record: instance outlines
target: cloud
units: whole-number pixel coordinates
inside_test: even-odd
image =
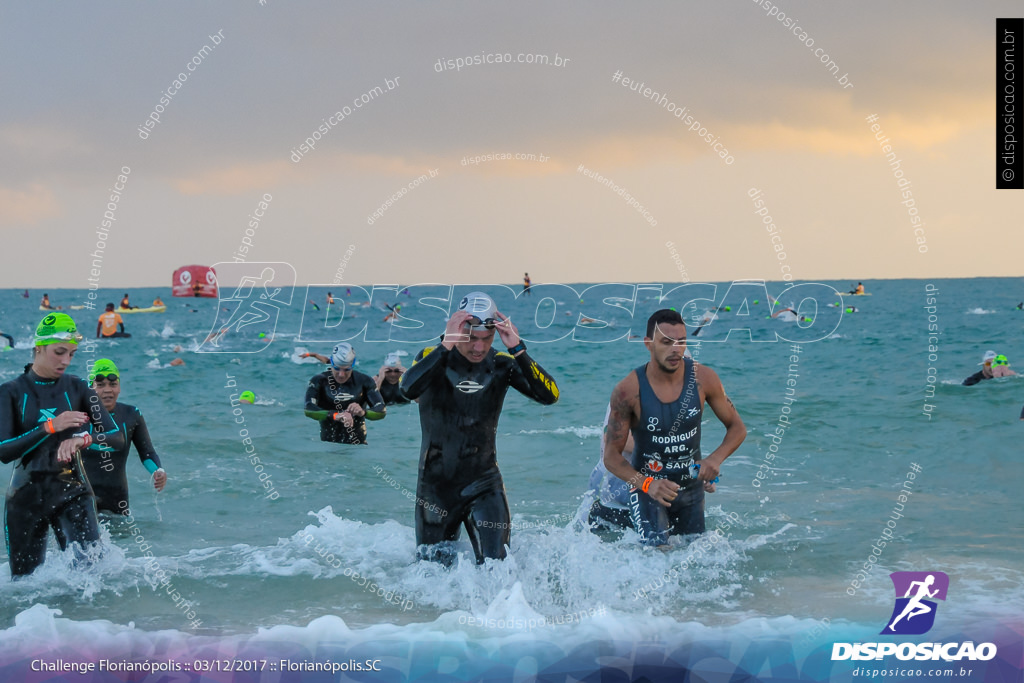
[[[17,227],[35,225],[43,221],[61,216],[62,210],[57,199],[52,190],[45,186],[38,184],[34,184],[24,189],[16,189],[4,187],[0,187],[0,225]]]

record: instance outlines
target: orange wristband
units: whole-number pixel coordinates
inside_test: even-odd
[[[651,484],[653,481],[653,477],[647,477],[644,481],[642,485],[641,490],[645,493],[647,493]]]
[[[51,418],[46,420],[44,424],[44,430],[50,434],[55,434],[56,431],[53,423],[53,419]]]

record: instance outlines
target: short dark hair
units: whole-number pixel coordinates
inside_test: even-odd
[[[676,310],[670,309],[661,309],[652,314],[647,322],[646,337],[652,339],[655,327],[660,324],[682,324],[685,328],[685,323],[682,317]]]
[[[112,303],[107,303],[105,307],[107,309],[112,309],[114,308],[114,304]]]

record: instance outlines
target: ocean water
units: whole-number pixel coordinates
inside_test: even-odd
[[[381,642],[442,644],[485,657],[513,646],[563,654],[595,642],[657,643],[666,648],[703,642],[732,643],[734,662],[758,642],[785,642],[790,660],[804,665],[838,640],[876,640],[893,608],[892,571],[944,571],[951,579],[930,639],[978,633],[1019,641],[1024,628],[1024,550],[1021,507],[1024,380],[1011,377],[960,387],[990,348],[1024,364],[1020,279],[879,280],[867,284],[871,297],[847,297],[853,315],[788,299],[777,282],[767,291],[821,322],[819,327],[769,320],[766,299],[721,312],[693,353],[718,373],[748,429],[748,438],[723,467],[718,489],[706,502],[709,536],[681,540],[668,552],[641,549],[634,534],[601,538],[575,523],[598,452],[602,418],[613,385],[649,357],[642,343],[624,339],[629,330],[642,336],[646,313],[659,305],[650,288],[642,290],[631,327],[631,304],[597,309],[621,339],[600,344],[564,339],[530,344],[530,353],[559,382],[560,402],[542,407],[510,391],[499,426],[498,453],[514,523],[509,559],[477,567],[463,535],[461,560],[451,569],[416,560],[413,521],[419,442],[417,406],[393,406],[384,421],[369,423],[368,447],[320,443],[317,424],[301,413],[306,381],[322,367],[297,355],[303,349],[329,354],[332,336],[297,289],[277,318],[226,333],[218,353],[194,352],[231,314],[213,299],[172,299],[167,288],[130,289],[133,303],[145,306],[157,293],[170,305],[166,314],[124,315],[130,339],[100,342],[94,355],[81,350],[70,372],[84,376],[85,357],[112,357],[123,371],[121,400],[141,408],[170,479],[164,493],[153,492],[141,464],[129,459],[134,529],[124,520],[106,520],[104,552],[88,570],[75,570],[52,542],[46,565],[27,579],[11,583],[4,555],[0,579],[0,659],[21,662],[28,651],[54,653],[63,644],[85,659],[106,648],[182,656],[209,648],[230,657],[249,648],[297,647],[310,658],[327,642],[351,649]],[[596,301],[562,290],[517,301],[505,310],[540,337],[568,335],[580,311],[592,316]],[[0,291],[0,330],[15,336],[17,348],[0,353],[0,382],[15,378],[29,359],[30,332],[39,319],[38,296]],[[359,370],[374,375],[388,352],[404,350],[406,366],[422,344],[380,341],[384,310],[347,303],[346,314],[372,323],[355,341]],[[930,361],[926,284],[936,291],[937,350]],[[704,415],[703,450],[710,453],[725,431],[709,409]],[[247,429],[272,488],[266,489],[248,458],[238,430]],[[245,388],[256,393],[258,403],[233,414],[229,396]],[[749,326],[754,337],[822,338],[802,343],[750,341],[745,333],[714,333]],[[82,291],[49,290],[54,305],[80,303]],[[769,435],[785,412],[791,424],[772,453]],[[84,331],[92,330],[97,311],[70,311]],[[166,576],[189,608],[175,604],[160,576]],[[150,545],[155,562],[143,557],[142,543]],[[423,340],[442,331],[427,323]],[[786,405],[787,379],[797,399]],[[400,298],[413,318],[415,301]],[[711,301],[684,312],[702,314]],[[866,579],[850,583],[867,564]],[[907,500],[894,515],[901,489]],[[323,307],[323,291],[309,294]],[[718,303],[730,284],[719,283]]]

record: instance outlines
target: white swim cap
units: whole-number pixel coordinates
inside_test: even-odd
[[[355,361],[356,356],[354,350],[350,344],[346,342],[338,343],[333,349],[330,359],[332,367],[340,369],[346,369],[352,367]]]

